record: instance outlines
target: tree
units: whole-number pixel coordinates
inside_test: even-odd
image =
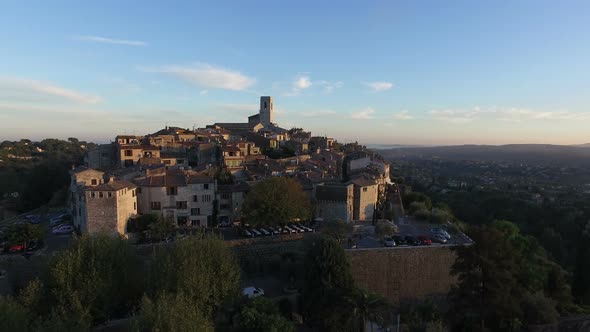
[[[577,303],[584,305],[590,305],[590,234],[585,234],[579,241],[573,283],[573,294],[575,295]]]
[[[148,225],[149,232],[151,237],[157,240],[162,240],[174,233],[175,227],[173,221],[168,218],[165,218],[158,214],[158,218],[152,223]]]
[[[404,206],[409,206],[411,203],[416,202],[424,203],[424,205],[429,211],[432,207],[432,202],[431,198],[424,194],[419,192],[411,192],[411,193],[404,194],[402,199]]]
[[[9,297],[0,296],[0,321],[2,325],[2,330],[9,331],[24,331],[22,332],[32,331],[31,325],[31,319],[30,319],[28,310],[20,303],[13,298]]]
[[[384,237],[389,237],[398,232],[397,225],[396,227],[393,223],[386,221],[379,221],[375,227],[375,233],[382,241]]]
[[[245,199],[242,205],[242,215],[245,221],[251,225],[260,226],[266,226],[283,225],[289,222],[301,221],[309,219],[310,215],[311,205],[309,197],[304,193],[300,184],[293,179],[281,177],[272,177],[264,180],[255,185]]]
[[[340,242],[350,236],[353,230],[353,224],[340,220],[331,220],[333,221],[328,221],[323,224],[320,229],[323,234],[332,238]]]
[[[370,322],[370,328],[373,332],[373,324],[382,322],[387,311],[388,311],[389,307],[386,301],[383,297],[361,289],[355,288],[350,294],[349,298],[350,304],[353,309],[353,316],[359,321],[362,332],[366,331],[367,322]]]
[[[279,311],[277,306],[269,299],[262,297],[257,297],[242,307],[239,316],[239,322],[240,330],[244,332],[292,332],[296,330],[293,323],[286,319]]]
[[[44,232],[40,225],[36,225],[25,223],[26,224],[14,225],[8,231],[7,238],[11,244],[24,244],[26,248],[30,241],[37,241],[41,240],[44,236]]]
[[[105,235],[97,235],[91,236],[85,235],[80,238],[76,238],[70,248],[55,255],[49,264],[39,311],[52,309],[52,313],[45,311],[45,314],[53,314],[79,318],[82,325],[88,325],[125,314],[138,303],[143,291],[143,281],[142,264],[134,250],[129,247],[126,240]]]
[[[449,294],[451,305],[449,312],[451,323],[458,329],[478,331],[484,331],[488,328],[495,330],[509,330],[516,327],[512,324],[518,319],[522,320],[522,313],[519,302],[524,291],[513,274],[517,271],[520,258],[505,235],[494,227],[474,227],[470,235],[474,241],[473,245],[456,247],[457,258],[452,267],[451,274],[458,277],[458,284],[452,288]]]
[[[165,248],[156,254],[151,268],[149,284],[149,295],[154,299],[159,293],[166,292],[172,294],[182,293],[189,298],[195,307],[208,318],[212,318],[214,314],[227,300],[237,296],[239,292],[240,269],[234,256],[223,240],[212,235],[199,234],[176,242],[171,249]]]
[[[190,297],[181,292],[176,295],[164,292],[159,295],[153,300],[146,296],[142,300],[139,313],[132,323],[132,330],[137,332],[150,331],[206,332],[215,330],[213,325],[206,315],[201,312]]]
[[[317,239],[308,252],[305,261],[305,283],[303,293],[304,315],[307,322],[323,331],[341,331],[348,328],[353,321],[352,308],[346,305],[346,298],[353,288],[353,281],[349,265],[342,247],[336,240],[328,237],[322,237]]]

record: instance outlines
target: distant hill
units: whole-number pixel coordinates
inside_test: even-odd
[[[536,144],[513,144],[500,146],[486,145],[472,145],[450,146],[407,148],[384,149],[375,150],[380,154],[387,159],[413,159],[436,158],[450,160],[491,161],[548,165],[563,167],[590,167],[590,147]]]
[[[586,144],[572,145],[576,147],[590,148],[590,143],[584,143]]]

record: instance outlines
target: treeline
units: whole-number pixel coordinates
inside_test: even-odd
[[[459,284],[449,295],[451,307],[447,316],[449,326],[456,330],[480,331],[485,327],[494,331],[517,331],[530,324],[553,323],[561,317],[590,312],[590,206],[562,207],[548,201],[539,206],[514,197],[509,193],[491,193],[474,191],[427,195],[418,191],[404,195],[403,200],[407,212],[417,218],[437,222],[450,221],[465,231],[476,243],[472,246],[458,248],[459,259],[452,272],[459,277]],[[446,216],[442,219],[435,215],[442,213]]]
[[[84,156],[86,150],[93,147],[95,143],[89,143],[71,137],[67,141],[55,139],[46,139],[36,143],[26,139],[18,141],[5,141],[0,144],[0,191],[0,199],[4,200],[10,209],[20,212],[31,210],[49,203],[58,204],[62,203],[69,180],[69,170],[72,165],[82,164]]]
[[[161,247],[150,257],[142,257],[123,239],[106,236],[84,236],[76,239],[70,248],[52,257],[40,278],[32,281],[18,292],[16,297],[0,297],[0,320],[3,324],[2,329],[13,331],[87,331],[110,320],[128,318],[126,329],[134,331],[213,331],[217,328],[222,330],[253,331],[294,331],[292,323],[279,313],[278,309],[266,299],[247,300],[240,296],[240,268],[231,251],[220,238],[201,234],[176,242],[171,248]],[[241,322],[234,327],[233,320]]]

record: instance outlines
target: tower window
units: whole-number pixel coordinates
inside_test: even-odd
[[[264,110],[267,110],[267,103],[265,100],[264,105]]]

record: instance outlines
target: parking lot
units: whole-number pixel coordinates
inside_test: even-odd
[[[431,224],[426,222],[413,220],[412,218],[402,218],[395,224],[399,231],[396,235],[402,237],[409,236],[416,237],[423,236],[432,238],[431,228],[438,228],[446,230],[452,237],[443,244],[433,242],[431,245],[436,246],[446,246],[468,244],[472,242],[466,235],[459,231],[457,231],[453,228],[446,225]],[[379,248],[384,247],[384,243],[374,234],[374,227],[369,223],[355,223],[355,230],[352,237],[352,242],[345,242],[344,244],[346,249]]]
[[[0,224],[0,228],[5,236],[12,226],[28,223],[39,225],[43,230],[45,232],[44,237],[36,248],[27,248],[14,252],[9,252],[10,244],[6,238],[2,242],[9,248],[1,248],[0,252],[4,255],[23,255],[28,256],[35,255],[50,254],[56,251],[63,250],[69,247],[72,238],[70,234],[52,234],[52,226],[49,221],[53,218],[64,215],[66,211],[60,210],[54,210],[45,212],[33,211],[37,213],[29,213],[4,221]],[[54,222],[53,226],[68,222],[65,217],[58,222]]]

